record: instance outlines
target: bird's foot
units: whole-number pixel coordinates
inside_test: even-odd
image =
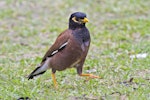
[[[101,77],[91,74],[80,74],[80,76],[85,76],[91,78],[99,78]]]

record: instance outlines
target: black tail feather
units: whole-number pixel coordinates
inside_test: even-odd
[[[28,81],[29,79],[33,79],[35,75],[36,76],[37,76],[46,72],[46,71],[41,72],[37,74],[33,74],[41,67],[37,67],[28,77]]]

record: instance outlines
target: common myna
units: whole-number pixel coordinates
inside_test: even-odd
[[[91,78],[98,78],[100,77],[90,74],[83,74],[82,71],[83,65],[89,49],[90,43],[90,34],[88,30],[85,25],[88,20],[85,13],[80,12],[76,12],[72,14],[71,15],[69,19],[69,28],[60,34],[53,45],[51,46],[44,56],[40,64],[28,77],[28,79],[33,79],[33,77],[41,74],[45,73],[48,68],[52,69],[52,77],[54,84],[55,87],[57,87],[57,84],[55,76],[55,72],[64,70],[67,68],[71,68],[73,67],[77,69],[77,73],[81,76],[87,76]]]

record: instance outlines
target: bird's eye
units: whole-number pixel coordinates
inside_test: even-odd
[[[72,19],[73,21],[78,23],[80,20],[79,18],[73,17]]]
[[[76,18],[76,21],[79,21],[79,18]]]

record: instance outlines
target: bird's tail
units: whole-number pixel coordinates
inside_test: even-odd
[[[48,66],[44,64],[44,65],[38,67],[28,76],[28,80],[31,79],[35,78],[33,77],[36,76],[37,76],[41,74],[45,73],[48,68]]]

